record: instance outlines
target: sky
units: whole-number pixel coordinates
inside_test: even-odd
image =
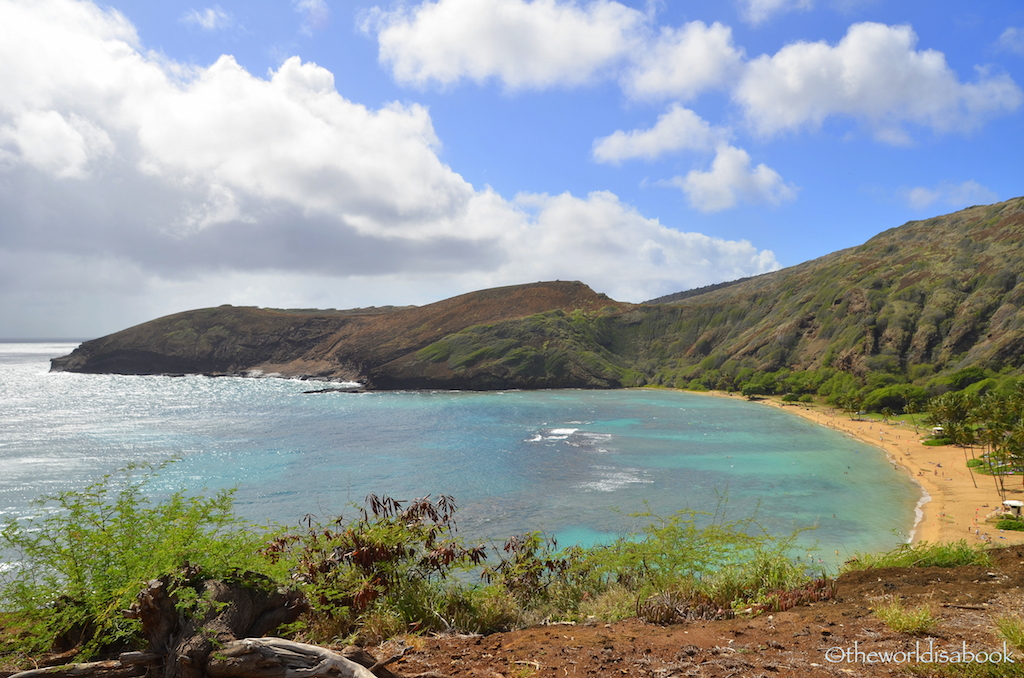
[[[477,289],[545,280],[580,280],[616,299],[631,302],[789,266],[852,246],[906,222],[1024,195],[1024,4],[1017,0],[888,0],[324,0],[176,1],[0,0],[0,338],[92,338],[177,311],[223,304],[286,308],[345,308],[428,303]]]

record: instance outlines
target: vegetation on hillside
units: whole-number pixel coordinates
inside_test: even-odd
[[[371,381],[385,385],[423,378],[436,385],[471,378],[484,389],[494,384],[540,387],[564,382],[564,365],[577,365],[587,378],[571,384],[600,387],[650,384],[695,389],[721,389],[756,394],[810,394],[828,398],[832,404],[876,411],[921,409],[930,397],[966,388],[979,393],[1005,388],[1024,368],[1024,198],[894,228],[857,247],[777,272],[671,296],[641,306],[612,306],[597,312],[544,314],[469,327],[378,369]]]
[[[980,394],[1001,388],[1024,369],[1024,197],[893,228],[861,245],[780,271],[669,296],[644,305],[617,303],[577,282],[548,282],[478,291],[418,308],[320,314],[220,307],[170,316],[83,344],[73,355],[53,361],[56,369],[134,373],[271,371],[291,375],[360,380],[372,388],[611,388],[646,384],[827,397],[853,399],[858,408],[880,411],[921,407],[928,398],[969,387]]]
[[[401,502],[371,495],[363,507],[353,507],[351,517],[321,522],[310,516],[302,526],[269,530],[248,526],[233,512],[231,493],[193,497],[177,494],[156,502],[147,497],[153,469],[132,468],[75,492],[66,492],[40,500],[38,518],[7,523],[0,535],[0,550],[6,561],[0,569],[0,605],[7,630],[0,636],[0,663],[12,666],[57,650],[82,658],[144,646],[139,621],[124,614],[146,582],[163,577],[180,613],[187,617],[216,604],[203,598],[205,579],[221,579],[270,590],[280,586],[299,587],[310,609],[283,632],[306,641],[326,643],[352,638],[372,642],[400,633],[434,631],[490,632],[533,624],[543,620],[616,619],[639,614],[669,622],[676,614],[715,618],[783,609],[833,595],[830,584],[788,557],[793,537],[779,539],[766,535],[751,517],[735,521],[685,510],[672,516],[638,515],[646,523],[639,533],[594,547],[559,550],[554,540],[538,532],[514,537],[501,548],[464,544],[455,529],[455,502],[449,497]]]

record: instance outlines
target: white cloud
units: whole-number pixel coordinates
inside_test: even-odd
[[[432,82],[448,86],[466,78],[481,83],[494,77],[509,89],[541,88],[559,84],[576,85],[590,81],[598,74],[614,65],[639,42],[647,18],[642,13],[610,0],[593,0],[585,5],[554,0],[437,0],[422,3],[411,9],[377,10],[366,27],[377,29],[381,62],[389,65],[398,81],[406,84],[423,85]]]
[[[303,31],[308,34],[315,30],[320,30],[324,28],[328,25],[330,18],[330,10],[325,0],[292,0],[292,4],[295,10],[304,16]]]
[[[961,83],[940,52],[933,50],[915,51],[917,37],[909,26],[887,26],[873,22],[852,25],[845,36],[834,48],[823,42],[799,42],[786,46],[772,56],[764,55],[750,62],[733,96],[744,108],[748,123],[758,132],[765,135],[804,127],[817,128],[830,116],[842,115],[865,121],[880,140],[896,144],[910,141],[905,123],[923,126],[940,133],[971,130],[989,117],[1018,109],[1024,97],[1019,87],[1008,77],[979,69],[976,82]]]
[[[722,275],[725,280],[776,269],[779,265],[771,251],[757,249],[745,241],[727,241],[697,233],[683,233],[666,227],[657,220],[645,217],[609,192],[590,193],[585,200],[567,193],[555,196],[521,194],[515,202],[518,207],[531,210],[532,214],[522,231],[508,242],[512,260],[497,272],[507,280],[565,279],[602,280],[601,289],[617,299],[642,300],[660,296],[660,290],[683,289],[702,285],[702,281]]]
[[[530,196],[509,200],[488,189],[477,190],[437,157],[439,142],[423,106],[392,104],[374,110],[341,96],[328,70],[292,57],[265,79],[252,76],[229,56],[204,69],[176,64],[142,49],[133,27],[119,14],[76,0],[0,1],[0,25],[12,28],[0,45],[0,231],[0,311],[9,334],[20,324],[39,334],[73,334],[58,317],[98,319],[83,332],[107,331],[187,306],[233,303],[332,306],[425,302],[483,286],[555,278],[583,280],[614,297],[637,301],[696,285],[762,272],[777,265],[773,254],[747,244],[682,233],[641,215],[611,194]],[[60,300],[53,295],[54,285],[71,290]],[[38,319],[44,307],[54,320]]]
[[[908,189],[902,192],[902,196],[908,205],[914,209],[923,210],[930,208],[936,203],[943,203],[956,208],[961,208],[973,205],[995,203],[998,199],[998,194],[972,180],[958,184],[945,182],[934,188],[916,187]]]
[[[684,177],[676,177],[670,182],[683,190],[692,206],[703,212],[716,212],[734,207],[740,202],[778,204],[795,198],[797,190],[793,185],[785,183],[777,172],[764,164],[752,168],[750,156],[745,150],[722,144],[718,150],[709,172],[693,170]]]
[[[1024,29],[1017,27],[1007,27],[999,38],[997,44],[1000,49],[1005,51],[1024,56]]]
[[[70,114],[66,117],[54,110],[32,110],[13,116],[8,125],[0,124],[0,158],[14,163],[19,156],[23,161],[37,169],[59,178],[80,178],[87,175],[90,163],[110,154],[114,148],[110,137],[104,130],[74,114]]]
[[[200,27],[204,30],[211,31],[229,27],[232,23],[230,15],[223,10],[220,6],[216,5],[214,7],[201,10],[191,9],[181,18],[182,22]]]
[[[727,89],[733,85],[740,72],[744,53],[733,45],[731,29],[717,22],[709,26],[700,21],[694,21],[677,28],[663,28],[657,39],[646,42],[631,55],[634,64],[623,78],[623,86],[634,97],[651,99],[669,97],[686,100],[710,89]]]
[[[634,158],[652,160],[664,154],[682,150],[709,151],[728,136],[727,130],[715,128],[692,111],[674,103],[665,114],[660,116],[653,127],[645,130],[617,131],[608,136],[595,140],[593,147],[593,157],[597,162],[615,163]]]
[[[798,10],[808,10],[813,8],[815,0],[738,0],[743,20],[755,26],[762,24],[777,14]]]

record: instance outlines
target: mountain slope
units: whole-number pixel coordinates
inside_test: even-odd
[[[372,388],[495,388],[616,387],[648,383],[715,388],[737,388],[753,374],[792,370],[816,371],[821,380],[840,372],[875,388],[893,384],[924,383],[936,375],[971,368],[982,374],[1019,374],[1024,361],[1024,199],[1020,198],[889,229],[864,244],[780,271],[669,296],[641,305],[617,303],[579,283],[555,282],[482,290],[418,308],[357,310],[345,312],[301,312],[222,307],[169,316],[82,345],[74,354],[53,361],[53,369],[92,372],[153,373],[197,372],[238,373],[257,371],[292,376],[360,380]]]
[[[192,373],[233,374],[260,373],[373,382],[378,375],[391,388],[406,387],[381,367],[440,339],[471,326],[506,321],[540,312],[608,309],[612,312],[624,306],[578,282],[549,282],[498,288],[465,294],[425,306],[394,309],[358,309],[350,311],[289,311],[225,306],[185,312],[157,319],[83,344],[70,355],[52,360],[52,370],[94,373],[143,374]],[[584,369],[567,369],[543,381],[545,386],[618,386],[601,375],[591,375]],[[474,387],[470,376],[433,372],[446,387]],[[432,385],[432,381],[420,379],[416,384]]]
[[[946,370],[981,364],[993,369],[1020,368],[1024,335],[1024,198],[993,205],[971,208],[946,216],[915,222],[883,232],[859,247],[843,250],[803,264],[668,302],[678,310],[678,326],[664,334],[663,342],[676,335],[682,342],[671,354],[681,364],[696,364],[712,356],[708,365],[736,359],[761,369],[833,367],[863,375],[869,371],[899,372],[920,364]]]

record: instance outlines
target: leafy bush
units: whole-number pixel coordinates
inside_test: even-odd
[[[371,494],[355,519],[346,522],[341,516],[325,526],[308,515],[306,530],[277,535],[260,552],[273,563],[287,563],[309,599],[313,611],[297,628],[319,641],[329,641],[349,635],[361,624],[364,628],[362,639],[373,642],[398,632],[449,628],[458,609],[473,607],[464,588],[447,580],[452,572],[481,564],[487,555],[484,546],[466,548],[454,535],[456,506],[453,497],[442,495],[435,502],[426,497],[404,502]]]
[[[144,492],[159,466],[130,466],[82,489],[45,496],[35,502],[37,516],[23,521],[9,520],[0,533],[0,550],[15,554],[0,578],[0,606],[9,614],[8,623],[22,631],[5,650],[37,655],[59,644],[81,648],[79,657],[86,657],[109,645],[126,645],[137,639],[140,630],[138,622],[120,615],[148,580],[189,570],[220,578],[242,570],[274,575],[275,570],[267,561],[255,555],[264,537],[234,514],[232,492],[220,492],[212,497],[190,497],[178,492],[155,504]]]
[[[1024,531],[1024,522],[1015,518],[1005,518],[996,522],[996,528],[1000,530]]]

